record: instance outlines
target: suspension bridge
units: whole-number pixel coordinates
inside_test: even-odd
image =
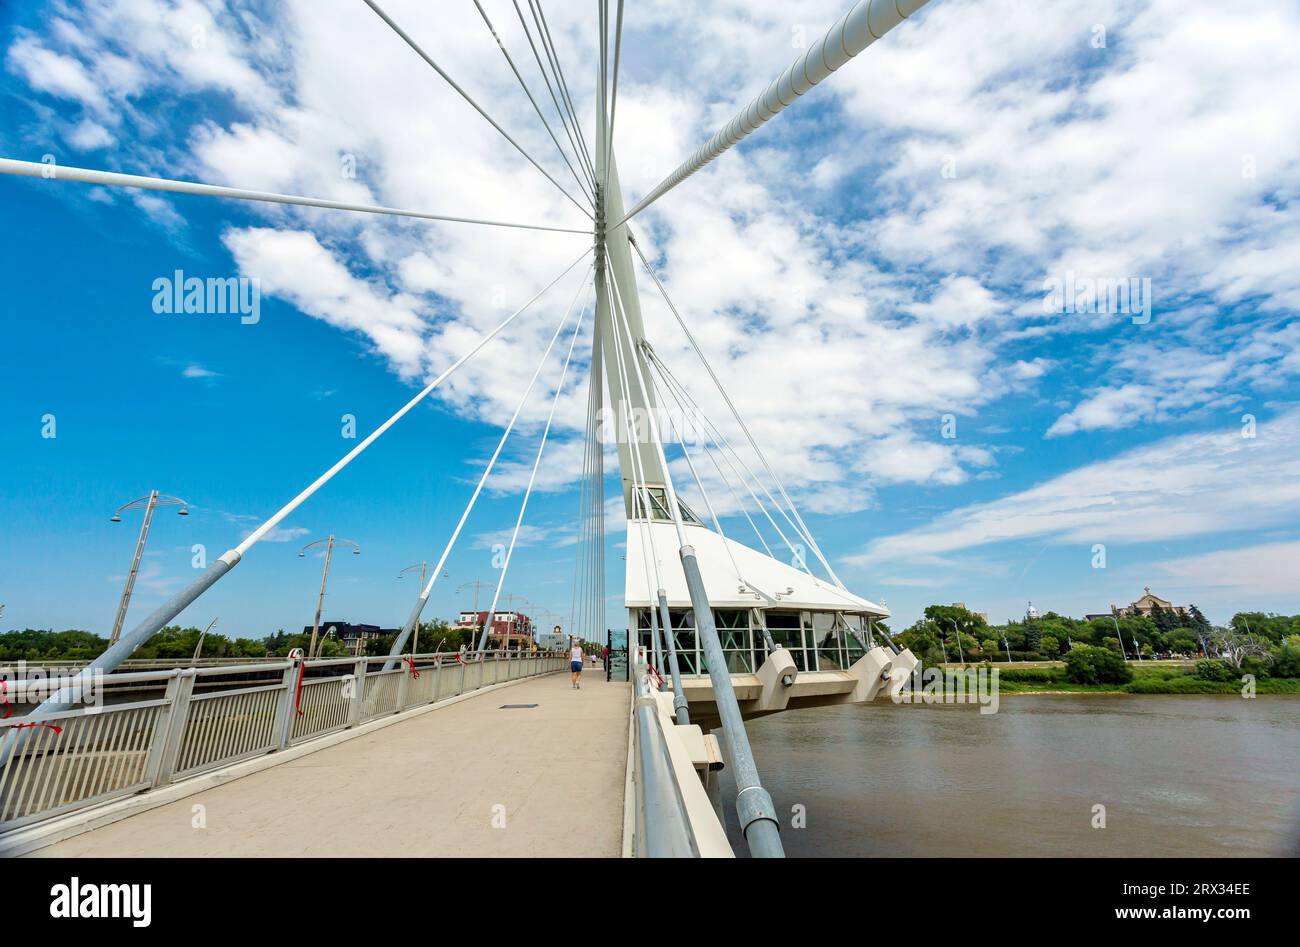
[[[6,704],[37,705],[0,723],[0,852],[62,854],[537,854],[730,856],[722,811],[733,807],[750,854],[780,857],[779,817],[749,745],[744,718],[800,707],[867,701],[902,687],[917,661],[876,625],[889,610],[848,590],[818,545],[768,454],[757,442],[632,228],[634,217],[780,113],[923,6],[927,0],[860,0],[730,121],[631,207],[625,205],[614,146],[624,21],[624,0],[598,2],[595,128],[585,128],[539,0],[512,4],[546,92],[530,86],[482,4],[473,0],[484,27],[553,143],[567,174],[548,171],[375,0],[362,0],[410,53],[419,57],[586,218],[580,225],[484,219],[3,158],[0,173],[43,179],[419,219],[437,226],[515,227],[575,242],[573,261],[208,569],[72,676],[4,678]],[[299,654],[262,663],[139,670],[122,667],[131,654],[245,560],[255,546],[547,294],[578,276],[573,295],[387,657],[321,660]],[[613,444],[626,521],[624,592],[630,664],[627,681],[588,680],[580,690],[568,687],[566,653],[488,651],[488,639],[563,391],[585,382],[587,409],[570,632],[586,640],[606,639],[606,445]],[[550,391],[550,405],[477,647],[457,655],[404,653],[436,583],[538,384]],[[670,312],[699,366],[672,369],[644,331],[637,269]],[[722,484],[755,544],[728,535],[705,481]],[[673,473],[688,477],[704,507],[692,510],[680,497]],[[345,814],[346,838],[320,838],[320,820]],[[712,386],[727,416],[711,419],[701,407],[701,389]],[[190,815],[201,811],[210,830],[196,833]],[[736,795],[722,799],[724,768]]]

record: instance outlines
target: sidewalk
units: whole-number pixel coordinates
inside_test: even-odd
[[[478,696],[140,814],[34,852],[33,857],[228,856],[619,856],[621,847],[629,703],[628,683],[606,683],[599,668],[585,671],[581,690],[572,690],[567,672],[525,681]],[[537,704],[532,708],[500,709],[513,704]]]

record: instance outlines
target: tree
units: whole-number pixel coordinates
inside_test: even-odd
[[[1040,653],[1050,658],[1055,658],[1060,652],[1060,643],[1057,638],[1050,635],[1044,635],[1040,640],[1039,649]]]
[[[1193,627],[1178,629],[1166,637],[1166,646],[1168,650],[1176,654],[1196,654],[1200,649],[1200,640]]]
[[[1274,676],[1291,678],[1300,677],[1300,634],[1285,639],[1271,651],[1271,669]]]
[[[1250,634],[1244,634],[1229,628],[1215,628],[1207,638],[1210,649],[1215,651],[1226,664],[1237,671],[1241,671],[1244,662],[1249,658],[1267,659],[1270,653],[1268,643]]]
[[[1080,684],[1127,683],[1133,679],[1132,671],[1121,655],[1108,648],[1101,648],[1088,645],[1078,645],[1065,655],[1066,677],[1068,681]]]

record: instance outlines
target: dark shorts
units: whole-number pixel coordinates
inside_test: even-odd
[[[571,661],[571,672],[576,673],[581,671],[583,666],[581,661]]]

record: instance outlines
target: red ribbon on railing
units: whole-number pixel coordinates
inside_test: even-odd
[[[0,720],[5,720],[12,716],[13,709],[7,698],[7,680],[0,677],[0,706],[3,706],[4,712]],[[12,725],[11,729],[37,728],[45,728],[53,730],[57,734],[63,733],[63,727],[44,723],[20,723]]]
[[[408,656],[403,656],[403,661],[408,665],[412,679],[417,681],[420,677],[420,672],[416,669],[414,660],[412,656],[406,655]]]
[[[664,681],[662,677],[652,665],[648,665],[648,674],[651,682],[654,686],[656,690],[662,690],[663,688]]]
[[[303,679],[305,674],[305,659],[299,662],[299,671],[295,694],[295,710],[298,716],[304,715],[300,707],[300,702],[303,683]]]

